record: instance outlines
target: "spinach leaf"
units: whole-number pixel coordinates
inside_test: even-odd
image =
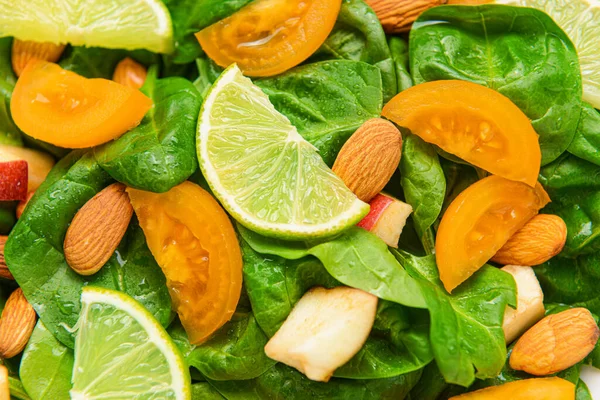
[[[186,180],[198,167],[195,143],[197,120],[202,100],[200,95],[192,83],[183,78],[176,77],[157,80],[155,68],[151,70],[142,91],[153,100],[154,106],[145,116],[139,125],[116,140],[103,145],[95,149],[94,154],[99,164],[115,179],[137,189],[155,192],[165,192]]]
[[[216,80],[219,76],[222,73],[223,69],[217,65],[210,59],[206,56],[203,56],[196,59],[196,65],[198,72],[198,78],[194,81],[194,85],[204,99],[208,91],[208,90]]]
[[[327,164],[332,165],[339,151],[347,139],[367,120],[379,116],[382,108],[381,76],[377,68],[365,63],[354,61],[333,60],[300,66],[275,77],[256,80],[255,82],[269,97],[271,102],[278,111],[285,115],[298,130],[301,135],[316,147]]]
[[[446,193],[446,183],[443,171],[437,154],[433,146],[425,142],[416,135],[410,134],[404,137],[402,156],[400,163],[401,183],[407,203],[413,207],[413,219],[417,233],[426,251],[430,254],[434,252],[435,245],[434,234],[431,228],[440,214]]]
[[[578,400],[593,400],[593,398],[587,386],[583,380],[579,380],[576,385],[576,390],[575,399]]]
[[[397,93],[401,92],[413,86],[413,81],[409,71],[409,65],[410,61],[409,54],[409,47],[407,42],[403,38],[396,36],[391,36],[388,40],[389,47],[395,67],[397,84]]]
[[[412,278],[396,260],[383,241],[373,234],[361,228],[355,227],[349,229],[336,238],[326,242],[312,246],[304,242],[291,242],[264,237],[243,227],[238,224],[238,230],[242,237],[254,251],[264,254],[269,254],[293,260],[298,259],[311,255],[319,259],[331,276],[343,284],[366,291],[380,298],[411,307],[425,308],[426,301],[416,280]]]
[[[26,400],[31,400],[31,399],[25,390],[21,382],[18,378],[11,376],[8,377],[9,388],[11,399]]]
[[[11,62],[11,58],[12,38],[8,37],[4,38],[0,38],[0,144],[22,145],[22,140],[20,131],[12,119],[10,111],[10,101],[13,89],[16,82],[16,78],[13,72]]]
[[[209,383],[205,382],[197,383],[192,384],[191,397],[192,400],[221,400],[226,399],[220,395],[218,391],[212,387]]]
[[[568,149],[569,152],[587,161],[588,161],[600,166],[600,112],[587,103],[583,103],[583,106],[581,116],[576,134]]]
[[[117,252],[97,274],[87,277],[78,275],[66,263],[63,252],[63,242],[68,227],[77,210],[99,191],[112,182],[110,176],[98,166],[91,155],[82,151],[74,151],[57,164],[37,191],[11,233],[5,247],[6,262],[15,279],[49,331],[59,340],[70,348],[74,343],[73,332],[69,330],[77,321],[80,308],[80,297],[82,286],[89,284],[124,291],[142,304],[165,326],[169,321],[171,312],[170,299],[163,274],[147,247],[143,233],[135,221],[131,225]]]
[[[409,396],[410,400],[436,400],[447,389],[449,385],[445,380],[439,369],[435,363],[430,363],[425,367],[419,380],[411,391]]]
[[[35,400],[51,400],[70,399],[69,391],[72,387],[71,379],[74,361],[73,351],[58,341],[40,320],[35,327],[22,358],[19,375],[28,394]]]
[[[443,170],[446,182],[446,192],[441,214],[442,216],[448,207],[460,193],[479,180],[477,172],[474,168],[468,165],[455,163],[446,159],[442,158],[440,162]]]
[[[411,71],[415,84],[429,81],[453,79],[466,80],[489,87],[508,97],[529,117],[540,138],[543,165],[548,164],[566,150],[575,135],[581,110],[582,85],[577,52],[567,36],[548,15],[537,9],[492,5],[473,7],[449,6],[432,8],[422,14],[413,26],[410,35]]]
[[[362,0],[343,0],[336,24],[330,35],[319,50],[313,56],[310,60],[341,59],[366,62],[380,69],[382,82],[383,98],[384,103],[390,100],[394,95],[398,93],[395,68],[385,34],[377,16],[371,8]]]
[[[467,387],[473,383],[476,376],[481,379],[496,377],[505,363],[506,349],[502,323],[506,305],[516,307],[516,285],[511,275],[491,266],[484,266],[467,281],[460,286],[451,294],[447,293],[440,280],[434,256],[419,258],[406,253],[394,250],[394,254],[407,269],[419,282],[423,291],[431,317],[430,339],[436,362],[446,381]]]
[[[308,399],[317,400],[371,400],[392,399],[403,400],[419,378],[420,370],[391,378],[382,379],[356,380],[333,378],[327,383],[311,381],[298,371],[281,364],[277,364],[257,378],[251,380],[237,381],[209,381],[227,400],[304,400]]]
[[[11,230],[17,221],[15,213],[16,203],[14,202],[2,201],[0,204],[0,235],[5,235],[9,234]]]
[[[139,50],[131,51],[116,49],[110,49],[95,47],[68,47],[59,63],[62,68],[66,69],[88,78],[99,78],[112,79],[113,73],[116,66],[120,61],[126,57],[130,57],[147,66],[160,63],[160,56],[145,50]]]

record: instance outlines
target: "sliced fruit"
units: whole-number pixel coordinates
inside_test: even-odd
[[[81,299],[82,307],[79,319],[75,347],[71,395],[72,400],[119,398],[190,399],[191,394],[189,371],[179,351],[165,330],[142,305],[124,293],[107,289],[87,286],[83,288]]]
[[[31,149],[20,147],[0,144],[0,162],[5,162],[19,160],[25,160],[28,165],[28,183],[27,187],[29,192],[35,191],[44,180],[54,165],[54,161],[52,157],[45,153]]]
[[[378,297],[357,289],[346,287],[338,287],[331,289],[317,287],[308,291],[298,302],[281,327],[264,348],[268,357],[297,369],[312,380],[327,382],[337,368],[345,364],[362,348],[372,328],[375,319]]]
[[[315,52],[322,45],[333,29],[341,6],[341,0],[256,0],[232,15],[204,29],[196,34],[202,48],[212,60],[222,67],[228,67],[235,62],[247,76],[272,76],[283,72],[303,62]]]
[[[508,180],[498,176],[490,176],[475,183],[460,194],[450,205],[443,216],[436,237],[436,258],[441,280],[449,293],[467,279],[490,259],[507,241],[545,206],[550,200],[547,194],[539,183],[533,188],[523,183]]]
[[[204,176],[221,203],[234,218],[248,228],[267,236],[295,239],[307,239],[335,234],[359,222],[368,212],[369,206],[358,199],[326,165],[313,146],[302,137],[286,117],[276,111],[265,94],[247,78],[243,76],[235,64],[223,72],[206,97],[199,119],[197,144],[199,161]],[[233,115],[236,123],[231,123]]]
[[[600,369],[597,368],[591,365],[582,365],[581,369],[580,378],[586,385],[593,399],[600,399]]]
[[[171,17],[166,7],[160,0],[113,0],[108,2],[91,0],[73,0],[66,4],[61,0],[32,0],[25,3],[10,1],[0,2],[0,37],[13,36],[21,40],[39,41],[41,37],[45,41],[57,44],[69,43],[78,46],[132,49],[144,48],[154,52],[165,53],[170,52],[173,46]]]
[[[388,195],[380,193],[373,198],[370,203],[370,213],[357,225],[372,232],[384,241],[389,247],[397,248],[400,236],[408,218],[413,210],[411,206]]]
[[[545,308],[543,302],[544,296],[538,280],[532,268],[527,266],[522,266],[508,265],[501,269],[514,277],[517,288],[517,310],[507,306],[504,314],[503,327],[505,338],[507,344],[512,342],[524,332],[545,316]]]
[[[399,125],[407,128],[427,142],[432,143],[468,162],[498,176],[535,186],[540,168],[541,153],[537,134],[526,115],[506,97],[495,91],[480,85],[464,81],[435,81],[421,84],[404,91],[396,96],[384,107],[382,115]]]
[[[490,387],[450,398],[450,400],[528,400],[534,399],[539,400],[575,400],[575,385],[567,380],[555,377],[549,378],[541,378],[527,379],[510,382],[497,386]]]
[[[38,60],[29,62],[15,86],[11,101],[11,111],[14,121],[21,130],[35,138],[58,146],[70,148],[83,148],[95,146],[116,138],[137,125],[152,106],[152,101],[138,90],[104,79],[88,79],[69,71],[64,70],[56,64]]]
[[[19,201],[27,199],[28,172],[28,165],[26,161],[22,160],[14,160],[16,161],[0,162],[0,201]]]
[[[241,293],[242,275],[242,258],[236,234],[227,214],[210,194],[199,186],[190,182],[185,182],[164,193],[159,194],[128,188],[128,193],[138,219],[146,237],[149,248],[165,274],[173,303],[191,343],[197,344],[202,342],[231,318],[236,308]]]

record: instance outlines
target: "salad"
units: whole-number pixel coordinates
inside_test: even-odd
[[[600,296],[596,285],[600,272],[600,6],[596,0],[118,0],[32,1],[0,2],[0,399],[43,400],[82,399],[341,400],[600,399]]]

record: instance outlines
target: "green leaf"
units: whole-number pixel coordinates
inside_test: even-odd
[[[19,146],[22,145],[22,139],[20,131],[12,119],[10,111],[10,102],[12,94],[16,81],[16,77],[13,72],[11,62],[12,37],[0,38],[0,144],[6,144]]]
[[[200,95],[192,83],[183,78],[174,77],[156,80],[156,70],[151,69],[142,91],[153,100],[154,106],[145,116],[139,125],[116,140],[96,148],[94,154],[99,164],[115,179],[137,189],[155,192],[165,192],[186,180],[198,167],[195,142],[197,120],[202,100]]]
[[[424,308],[426,304],[417,281],[409,275],[388,250],[387,245],[375,235],[361,228],[355,227],[349,229],[334,239],[320,244],[310,245],[304,242],[291,242],[264,237],[245,228],[238,224],[237,228],[242,237],[250,246],[253,250],[262,254],[269,254],[293,260],[298,259],[311,255],[319,259],[331,276],[343,284],[363,290],[383,299],[411,307]]]
[[[422,14],[412,28],[410,38],[411,71],[415,84],[429,81],[455,79],[466,80],[492,88],[512,100],[532,121],[533,126],[539,135],[543,166],[554,160],[567,149],[575,134],[580,116],[582,89],[580,69],[576,50],[567,36],[548,15],[536,9],[493,5],[475,7],[449,6],[432,8]]]
[[[202,96],[204,98],[212,85],[220,75],[222,73],[223,69],[217,65],[210,59],[205,55],[204,55],[196,59],[196,65],[198,72],[198,78],[194,81],[194,85],[199,92]]]
[[[418,382],[413,388],[410,393],[410,400],[436,400],[447,389],[449,385],[445,380],[439,369],[435,363],[429,363],[423,370],[421,377]]]
[[[85,277],[77,274],[67,265],[63,252],[63,242],[68,227],[76,212],[93,196],[113,181],[107,173],[99,167],[90,154],[76,150],[59,162],[53,169],[31,200],[25,212],[11,233],[5,247],[5,258],[11,272],[47,328],[56,338],[69,347],[73,347],[74,339],[72,329],[77,321],[80,308],[80,296],[82,287],[89,284],[123,291],[139,301],[165,326],[170,320],[171,308],[170,299],[163,274],[147,247],[143,233],[134,220],[117,251],[98,273]]]
[[[448,207],[460,193],[479,180],[477,172],[474,168],[468,165],[455,163],[442,158],[440,163],[443,170],[446,182],[446,192],[441,214],[442,216]]]
[[[0,235],[8,235],[13,227],[17,221],[15,213],[16,206],[16,202],[10,201],[0,201]]]
[[[220,395],[218,391],[212,387],[209,383],[205,382],[197,383],[192,384],[191,399],[194,400],[221,400],[226,399]]]
[[[33,400],[56,400],[69,398],[69,391],[72,387],[71,379],[74,361],[73,351],[55,339],[51,332],[39,320],[33,332],[23,355],[20,368],[20,375],[23,385]]]
[[[276,109],[287,117],[303,137],[316,146],[327,165],[332,165],[339,151],[348,138],[367,120],[379,116],[382,109],[382,90],[381,76],[377,68],[363,62],[334,60],[300,66],[275,77],[256,80],[255,84],[265,92]]]
[[[420,283],[430,313],[431,321],[430,338],[436,362],[446,381],[466,387],[472,384],[475,378],[483,379],[497,376],[504,364],[506,353],[506,348],[502,323],[506,305],[516,307],[516,285],[511,275],[491,266],[484,266],[450,295],[444,288],[440,280],[434,256],[419,258],[406,253],[393,250],[394,253],[405,267]]]
[[[396,36],[391,36],[388,40],[389,47],[395,67],[397,84],[397,92],[399,93],[413,86],[413,81],[409,71],[409,64],[410,60],[409,55],[409,47],[407,42],[403,38]]]
[[[145,50],[130,51],[117,49],[110,49],[95,47],[68,47],[59,63],[62,68],[74,72],[87,78],[99,78],[112,79],[115,67],[123,58],[130,57],[146,66],[159,63],[160,61],[160,56]]]
[[[600,166],[600,112],[587,103],[583,103],[581,117],[576,134],[568,149],[570,153],[595,164]]]
[[[9,388],[11,399],[26,400],[31,400],[31,399],[23,386],[21,382],[18,378],[11,376],[8,377]]]

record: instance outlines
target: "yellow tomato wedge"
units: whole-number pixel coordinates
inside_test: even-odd
[[[506,383],[498,386],[494,386],[468,393],[457,396],[451,397],[450,400],[546,400],[575,400],[575,385],[567,380],[555,377],[549,378],[539,378],[525,379]]]

